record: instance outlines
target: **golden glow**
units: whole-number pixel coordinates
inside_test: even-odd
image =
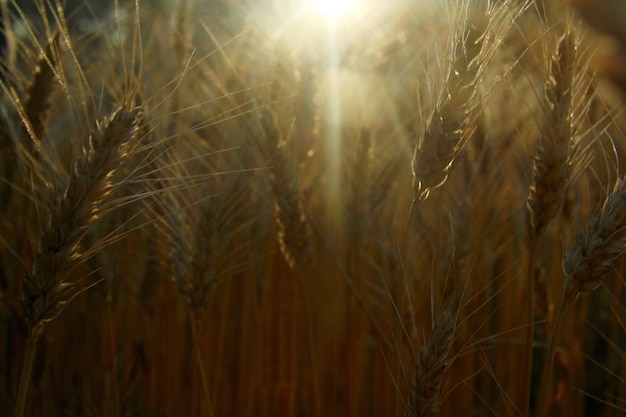
[[[313,0],[313,3],[316,9],[318,10],[328,18],[331,19],[335,19],[347,14],[351,13],[355,8],[358,0]]]

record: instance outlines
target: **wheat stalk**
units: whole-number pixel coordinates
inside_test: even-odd
[[[547,295],[544,281],[539,280],[535,267],[535,259],[540,239],[550,223],[561,212],[574,167],[575,159],[575,130],[573,124],[572,96],[573,92],[574,70],[576,58],[576,46],[573,34],[567,31],[559,40],[555,53],[551,55],[548,61],[547,76],[545,83],[543,113],[540,135],[533,159],[533,182],[530,187],[527,204],[530,211],[532,228],[526,284],[527,309],[525,370],[526,376],[522,398],[522,412],[526,417],[530,403],[532,379],[533,357],[535,302],[547,307]],[[543,306],[539,312],[548,311]]]
[[[164,272],[169,275],[187,304],[192,335],[193,353],[202,386],[202,392],[209,416],[214,414],[213,404],[203,358],[204,354],[200,348],[202,325],[205,312],[215,293],[215,287],[224,280],[239,272],[243,267],[239,263],[242,252],[247,248],[247,243],[241,244],[238,240],[255,219],[247,218],[247,209],[245,204],[250,194],[246,178],[239,176],[232,178],[216,178],[213,184],[194,189],[185,184],[183,180],[193,178],[185,167],[178,164],[179,156],[172,156],[173,161],[162,169],[171,169],[174,175],[162,182],[168,185],[165,195],[155,195],[157,221],[156,225],[164,241],[160,252],[165,252],[165,261],[162,260]]]
[[[590,219],[585,229],[578,232],[574,245],[564,253],[563,267],[566,277],[566,281],[560,306],[554,324],[546,357],[546,363],[543,368],[538,417],[544,417],[548,415],[549,403],[552,391],[552,372],[554,365],[554,357],[559,334],[562,327],[562,320],[566,307],[575,301],[581,293],[590,291],[598,287],[603,281],[614,269],[616,259],[626,252],[626,178],[617,181],[613,191],[608,197],[601,209]]]
[[[99,123],[73,162],[71,176],[65,190],[52,192],[52,197],[47,206],[45,222],[39,240],[31,269],[22,281],[22,305],[29,331],[29,339],[20,384],[15,416],[23,417],[27,391],[37,340],[44,330],[45,324],[58,316],[70,300],[79,292],[68,278],[70,271],[81,259],[79,245],[87,229],[98,219],[100,206],[112,189],[112,175],[125,156],[126,145],[133,140],[137,132],[141,114],[140,109],[136,108],[131,110],[119,109]]]

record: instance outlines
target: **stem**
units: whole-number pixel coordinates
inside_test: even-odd
[[[194,349],[196,355],[197,365],[199,369],[199,374],[202,382],[204,398],[206,402],[208,410],[208,417],[214,417],[212,402],[211,401],[207,379],[203,361],[202,358],[202,354],[199,343],[199,321],[196,316],[196,312],[194,310],[191,314],[191,320],[192,334]]]
[[[111,364],[112,389],[113,393],[114,415],[116,417],[121,417],[121,411],[119,399],[119,390],[117,378],[117,372],[118,370],[116,352],[117,343],[116,338],[113,320],[113,315],[111,303],[112,301],[110,297],[107,297],[107,318],[109,342],[110,346],[109,352],[110,356]]]
[[[408,234],[413,222],[414,212],[417,200],[414,198],[411,202],[409,209],[409,214],[408,212],[407,218],[400,245],[400,253],[403,257],[405,252],[406,247]]]
[[[25,412],[25,406],[33,367],[34,359],[35,358],[38,344],[38,340],[43,330],[43,324],[41,323],[31,330],[28,337],[25,353],[24,361],[20,378],[20,383],[18,392],[17,401],[14,417],[23,417]]]
[[[549,403],[553,387],[552,381],[555,353],[559,334],[563,325],[562,321],[562,317],[567,306],[566,302],[563,298],[555,319],[554,324],[546,354],[545,362],[541,382],[537,417],[547,417],[549,410]]]
[[[523,381],[523,385],[521,412],[524,417],[530,417],[530,413],[529,415],[532,381],[533,357],[534,335],[534,289],[533,287],[534,283],[535,263],[536,253],[539,241],[539,236],[534,232],[529,249],[529,257],[526,281],[527,304],[526,307],[527,325],[526,329],[524,365],[523,369],[525,373]]]

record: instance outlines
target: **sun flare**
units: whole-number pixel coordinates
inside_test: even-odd
[[[313,3],[316,9],[330,19],[335,19],[347,14],[351,13],[355,8],[358,0],[313,0]]]

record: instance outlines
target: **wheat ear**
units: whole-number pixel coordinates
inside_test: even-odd
[[[435,110],[428,122],[423,137],[416,145],[412,163],[413,175],[413,189],[415,197],[419,200],[423,200],[427,198],[432,190],[443,185],[447,179],[454,160],[460,151],[466,139],[463,117],[452,113],[450,104],[446,104]]]
[[[38,169],[46,163],[39,152],[40,148],[39,141],[45,134],[48,122],[49,104],[49,98],[54,88],[55,83],[53,63],[49,58],[56,44],[57,38],[55,34],[48,42],[48,47],[40,53],[36,64],[32,72],[32,77],[26,87],[24,101],[20,100],[14,90],[3,86],[4,93],[12,99],[16,111],[3,110],[0,116],[0,152],[4,153],[3,157],[6,161],[0,187],[0,194],[2,198],[0,208],[3,209],[10,203],[12,190],[18,186],[14,181],[20,163],[30,167],[32,163],[39,164]]]
[[[270,165],[269,177],[271,186],[275,197],[275,220],[278,227],[278,240],[282,254],[289,265],[294,270],[304,272],[314,263],[314,252],[312,242],[312,232],[302,205],[294,175],[291,171],[282,141],[282,137],[279,131],[275,116],[270,110],[265,110],[260,118],[265,134],[263,149]]]
[[[458,311],[458,302],[452,301],[441,314],[431,334],[427,345],[420,348],[419,357],[414,379],[414,385],[411,391],[408,403],[405,410],[404,417],[436,417],[439,413],[441,402],[441,394],[445,373],[448,367],[456,328]]]
[[[526,376],[522,398],[522,415],[527,415],[530,402],[532,380],[535,303],[538,299],[542,305],[547,304],[545,283],[539,279],[535,269],[535,259],[540,239],[550,223],[561,212],[567,189],[572,177],[574,154],[574,131],[572,117],[572,96],[576,47],[572,33],[567,32],[560,39],[555,53],[549,58],[544,92],[543,117],[539,139],[533,159],[533,182],[530,187],[527,204],[530,211],[532,225],[526,286],[527,307],[525,372]]]
[[[27,86],[24,104],[25,128],[33,141],[38,141],[42,139],[48,126],[49,98],[53,91],[54,86],[56,82],[54,64],[50,57],[55,49],[57,43],[58,35],[57,33],[48,40],[48,45],[46,49],[40,53],[35,67],[33,71],[31,80]]]
[[[567,278],[564,296],[566,304],[575,301],[579,294],[593,289],[600,285],[602,281],[613,269],[616,258],[626,251],[626,179],[622,179],[617,182],[614,190],[605,203],[599,213],[591,218],[586,228],[578,234],[575,243],[564,255],[563,268]]]
[[[538,417],[544,417],[548,415],[549,401],[552,390],[552,371],[554,364],[554,356],[560,330],[562,326],[562,320],[566,307],[575,301],[581,293],[590,291],[598,287],[614,268],[614,264],[617,258],[626,252],[626,179],[622,178],[617,182],[613,191],[609,196],[600,211],[591,217],[586,228],[578,233],[575,241],[571,248],[564,253],[563,269],[566,276],[566,281],[561,302],[553,328],[546,357],[546,362],[543,371]]]
[[[98,125],[73,161],[71,176],[65,189],[58,192],[53,191],[51,200],[48,204],[46,217],[31,269],[22,282],[22,304],[29,331],[29,338],[21,377],[15,416],[22,417],[24,413],[28,385],[38,337],[42,334],[45,324],[58,316],[66,305],[77,293],[74,284],[67,279],[72,268],[80,261],[79,244],[89,226],[98,218],[100,205],[112,190],[112,175],[125,155],[125,145],[133,139],[137,131],[141,113],[139,109],[128,110],[119,108]]]
[[[137,131],[140,112],[137,108],[131,111],[119,109],[98,125],[79,154],[74,160],[70,179],[66,188],[60,195],[54,195],[48,207],[48,213],[38,245],[31,271],[25,278],[23,284],[23,307],[30,329],[37,332],[44,323],[55,318],[69,299],[69,294],[72,290],[72,285],[66,281],[67,274],[80,258],[78,251],[78,245],[86,230],[98,217],[100,204],[110,193],[112,186],[111,177],[124,156],[124,145],[133,139]]]
[[[538,236],[542,234],[553,219],[560,213],[571,176],[573,149],[572,102],[572,89],[576,47],[572,33],[565,33],[559,41],[556,53],[550,59],[547,79],[545,85],[544,120],[542,124],[540,138],[535,152],[533,164],[533,183],[530,188],[528,202],[534,234]]]
[[[438,96],[421,135],[416,142],[412,164],[414,197],[418,200],[425,200],[431,191],[443,185],[447,179],[454,161],[476,128],[476,119],[478,115],[480,98],[477,89],[477,84],[508,27],[516,16],[505,1],[501,6],[489,6],[483,11],[471,1],[458,1],[453,18],[454,22],[449,39],[447,55],[450,59],[443,75],[445,81]]]

